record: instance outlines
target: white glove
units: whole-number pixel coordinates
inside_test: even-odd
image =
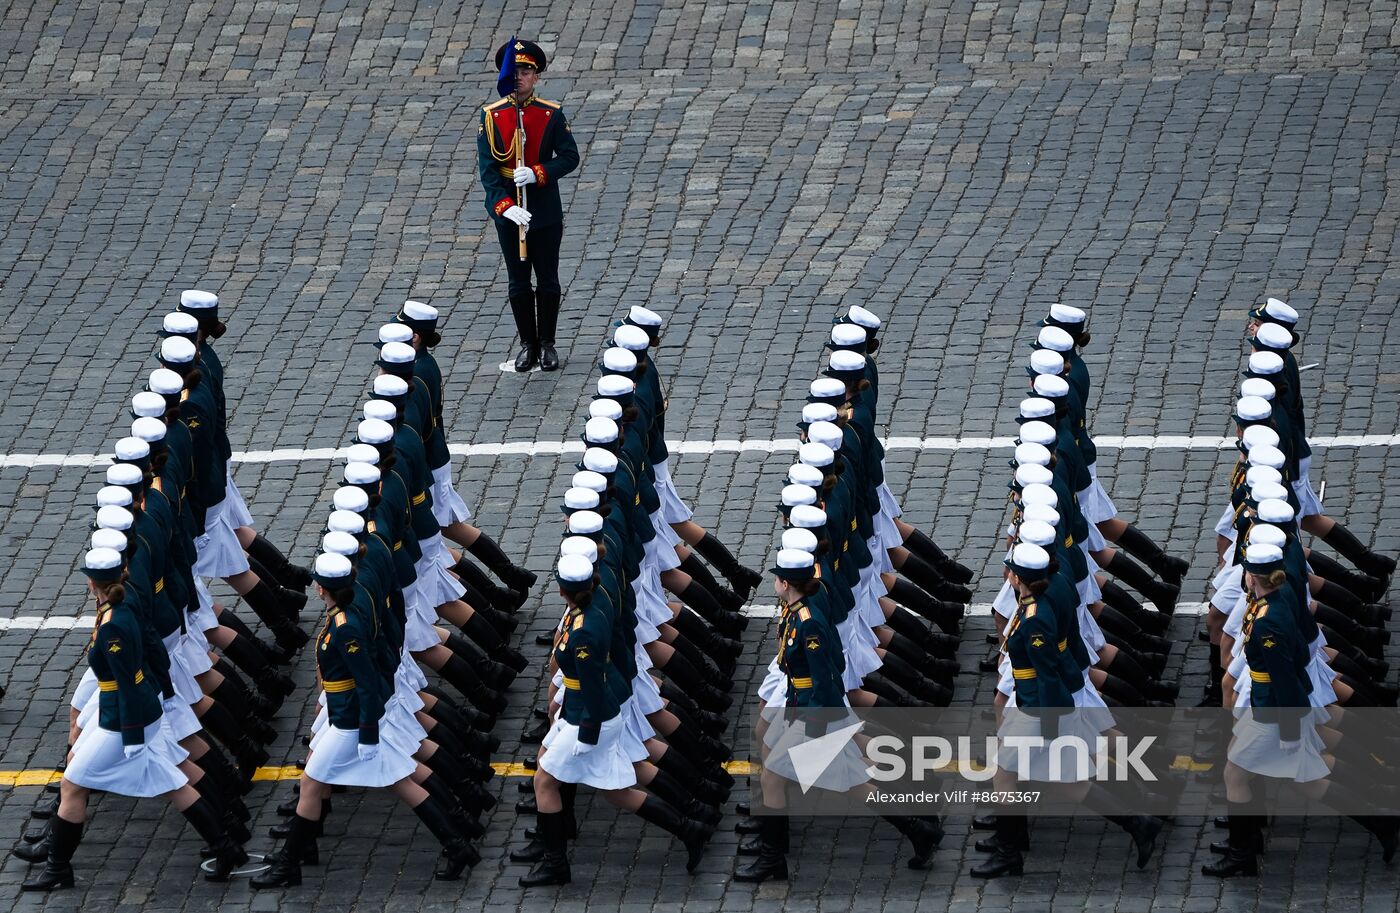
[[[377,757],[379,749],[379,744],[358,744],[358,757],[360,761],[367,762],[372,761]]]
[[[580,756],[590,752],[598,746],[594,744],[585,743],[581,741],[577,741],[573,747],[572,752],[572,756]]]
[[[514,184],[518,187],[536,182],[536,175],[532,168],[524,166],[515,167],[513,174]]]
[[[146,745],[144,743],[133,745],[123,745],[123,752],[124,758],[129,760],[137,758],[144,752]]]
[[[523,227],[528,227],[532,215],[527,211],[519,206],[511,206],[502,214],[504,218],[508,219]]]
[[[1290,741],[1280,740],[1279,747],[1281,752],[1288,754],[1298,751],[1301,747],[1301,740],[1294,740]]]

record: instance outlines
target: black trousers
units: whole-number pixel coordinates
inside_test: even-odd
[[[509,280],[508,294],[512,300],[532,294],[531,273],[533,268],[535,280],[534,291],[546,296],[556,298],[562,294],[558,274],[559,252],[563,230],[563,223],[529,229],[526,236],[528,260],[520,261],[518,249],[518,225],[506,219],[495,219],[496,227],[507,269]]]

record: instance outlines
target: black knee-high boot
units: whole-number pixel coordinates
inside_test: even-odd
[[[1395,559],[1376,553],[1363,544],[1340,523],[1335,522],[1332,528],[1322,540],[1343,556],[1362,572],[1387,584],[1394,573],[1397,565]]]
[[[694,764],[708,773],[732,755],[731,749],[720,741],[704,734],[698,729],[693,729],[682,724],[664,736],[670,750],[678,751]]]
[[[901,834],[909,839],[914,849],[913,856],[907,861],[907,868],[919,870],[928,868],[932,856],[943,836],[941,822],[935,817],[897,816],[881,816],[885,821],[890,824]]]
[[[1380,580],[1365,573],[1350,570],[1334,559],[1320,551],[1310,550],[1306,560],[1315,574],[1345,587],[1366,602],[1378,602],[1386,595],[1387,586]]]
[[[1361,625],[1343,613],[1329,606],[1318,604],[1314,617],[1318,623],[1338,632],[1349,642],[1360,648],[1368,655],[1379,659],[1383,654],[1384,646],[1390,642],[1390,632],[1384,628]]]
[[[233,764],[220,748],[212,736],[202,730],[197,735],[205,743],[206,749],[204,753],[195,763],[209,776],[214,777],[228,796],[235,797],[246,795],[252,788],[251,783],[240,778]]]
[[[704,771],[687,759],[680,748],[669,744],[658,760],[654,762],[658,769],[685,784],[693,795],[710,805],[718,805],[728,797],[734,779],[730,776],[728,785],[705,775],[711,771],[725,772],[719,765],[711,763],[708,770]]]
[[[567,854],[567,837],[565,813],[561,811],[548,813],[542,812],[537,815],[537,834],[543,849],[539,859],[528,874],[520,878],[518,882],[521,887],[531,887],[569,884],[571,877]]]
[[[478,535],[476,539],[466,550],[481,561],[493,574],[510,588],[527,592],[533,587],[537,580],[537,575],[512,563],[496,542],[483,532]]]
[[[959,563],[944,553],[933,540],[920,530],[913,528],[911,534],[903,540],[904,547],[931,564],[944,577],[957,584],[969,584],[975,576],[973,570]]]
[[[480,856],[463,835],[448,808],[430,793],[423,801],[412,809],[444,847],[439,866],[434,876],[438,880],[458,880],[466,868],[480,863]]]
[[[443,645],[457,657],[471,665],[489,686],[499,689],[507,689],[517,676],[517,672],[512,668],[494,660],[473,640],[455,631],[449,633]]]
[[[742,602],[746,602],[754,589],[762,583],[763,576],[753,570],[742,565],[733,555],[726,546],[711,533],[707,532],[694,547],[701,555],[725,577]]]
[[[284,588],[304,590],[314,581],[308,569],[294,564],[275,546],[260,534],[254,536],[253,541],[246,550],[249,556],[255,559],[269,571],[276,582]]]
[[[294,813],[289,822],[285,841],[282,847],[266,857],[271,868],[255,876],[249,882],[254,889],[282,887],[293,887],[301,884],[301,864],[305,859],[310,865],[319,862],[315,839],[321,823]]]
[[[295,686],[290,676],[276,670],[261,650],[240,635],[235,634],[229,644],[223,648],[223,653],[240,668],[250,676],[259,691],[268,702],[278,706],[294,691]]]
[[[936,599],[908,580],[897,578],[888,594],[891,599],[937,625],[947,636],[957,636],[965,611],[962,604]]]
[[[1024,861],[1022,847],[1028,844],[1029,821],[1023,816],[1001,814],[996,816],[995,844],[991,858],[971,869],[970,873],[974,878],[991,879],[1009,875],[1022,875]]]
[[[686,815],[708,825],[717,824],[721,816],[718,809],[711,803],[704,802],[686,785],[659,768],[654,772],[652,780],[643,787],[650,793],[664,800]]]
[[[706,588],[721,606],[728,611],[736,612],[744,605],[744,600],[727,587],[722,586],[695,552],[691,551],[680,563],[679,569]]]
[[[971,603],[973,594],[970,589],[962,585],[953,583],[940,575],[933,566],[911,551],[897,570],[898,574],[909,580],[934,597],[960,603]]]
[[[431,708],[425,708],[424,712],[438,724],[449,728],[471,751],[487,758],[499,748],[500,743],[498,738],[490,735],[489,730],[481,728],[486,726],[486,717],[473,710],[467,710],[438,696]]]
[[[528,667],[529,661],[508,643],[480,612],[475,612],[462,627],[463,633],[481,647],[495,661],[518,673]]]
[[[671,706],[672,713],[678,707],[693,716],[699,713],[702,709],[690,695],[686,693],[679,684],[667,678],[663,678],[659,684],[659,693]]]
[[[1160,635],[1170,628],[1171,616],[1164,613],[1148,610],[1119,585],[1111,580],[1105,580],[1099,584],[1105,605],[1114,609],[1134,623],[1150,633]]]
[[[441,676],[460,692],[462,696],[479,709],[492,716],[498,716],[507,707],[507,700],[504,694],[487,686],[468,662],[454,654],[447,659],[438,671]]]
[[[1317,602],[1338,611],[1359,624],[1369,626],[1378,626],[1387,621],[1385,607],[1365,603],[1351,591],[1337,583],[1324,579],[1316,596]]]
[[[1190,565],[1186,560],[1168,555],[1151,539],[1129,523],[1116,543],[1150,568],[1165,582],[1179,586]]]
[[[882,674],[887,676],[899,687],[920,699],[934,704],[945,703],[951,700],[951,692],[944,686],[930,680],[913,667],[892,653],[886,652],[880,669]]]
[[[1258,855],[1262,848],[1263,816],[1251,814],[1253,803],[1228,802],[1228,821],[1229,837],[1225,855],[1220,861],[1202,866],[1202,874],[1218,877],[1258,876]]]
[[[286,652],[294,653],[308,642],[310,636],[295,623],[296,609],[288,607],[266,580],[260,580],[256,586],[242,597],[244,601],[273,633],[277,644]],[[304,601],[306,594],[301,594]],[[279,591],[289,593],[294,591]]]
[[[498,610],[512,613],[517,611],[528,596],[528,592],[498,585],[464,553],[451,570],[459,576],[464,584],[468,584]]]
[[[278,647],[270,645],[256,636],[246,624],[234,612],[225,610],[217,616],[219,625],[227,629],[259,651],[268,663],[285,666],[290,664],[290,658],[286,651]]]
[[[1138,651],[1158,653],[1169,653],[1173,645],[1172,641],[1148,633],[1123,614],[1105,604],[1096,618],[1101,628],[1114,633],[1133,644]]]
[[[83,823],[70,822],[56,814],[50,820],[49,851],[44,867],[28,877],[21,886],[23,891],[46,891],[73,886],[74,878],[71,860],[82,838]]]
[[[1159,610],[1169,615],[1173,613],[1181,591],[1177,585],[1157,580],[1120,550],[1115,550],[1106,569],[1120,580],[1131,586],[1153,603]]]
[[[234,724],[252,740],[264,745],[269,744],[275,740],[277,733],[265,720],[254,713],[248,695],[237,687],[232,679],[226,679],[208,695],[215,704],[205,712],[201,720],[218,719],[221,713],[231,714]]]
[[[206,881],[225,882],[234,869],[248,861],[247,853],[230,838],[219,815],[206,798],[200,798],[182,812],[213,852],[213,869],[205,874]]]
[[[307,594],[301,590],[282,587],[272,572],[252,555],[247,555],[249,567],[262,583],[266,583],[289,620],[294,624],[298,621],[301,610],[305,608],[308,598]]]
[[[485,793],[479,785],[468,781],[446,756],[444,751],[438,750],[429,761],[422,762],[432,771],[420,785],[443,804],[449,810],[459,827],[468,838],[475,838],[485,832],[479,821],[469,816],[478,814],[485,810],[482,799],[488,799],[494,804],[494,798]]]
[[[732,699],[725,693],[711,686],[700,672],[686,660],[683,654],[674,652],[661,669],[667,677],[673,681],[703,707],[716,712],[724,712],[732,703]]]
[[[894,611],[887,617],[886,622],[894,631],[916,643],[931,655],[945,659],[955,657],[961,642],[960,637],[932,631],[913,613],[902,607],[896,606]]]
[[[698,821],[685,817],[673,806],[656,796],[649,795],[636,812],[638,816],[649,823],[657,825],[682,841],[687,851],[687,871],[693,873],[701,860],[706,843],[713,832],[712,828]]]
[[[668,623],[677,631],[696,645],[718,664],[727,675],[732,674],[736,660],[743,650],[743,646],[740,641],[724,637],[707,625],[692,611],[682,610]]]
[[[1097,685],[1098,689],[1105,698],[1110,697],[1123,707],[1139,707],[1147,705],[1147,699],[1142,693],[1118,676],[1111,674],[1106,674],[1104,683]]]
[[[677,633],[668,645],[685,657],[686,661],[704,676],[710,685],[721,691],[728,691],[732,686],[732,680],[718,668],[714,664],[699,647],[687,639],[683,634]]]
[[[1221,707],[1223,703],[1223,669],[1220,658],[1220,647],[1216,644],[1208,644],[1208,680],[1201,700],[1197,706],[1202,708],[1209,707]]]
[[[742,844],[740,850],[741,854],[757,856],[753,861],[736,867],[733,878],[737,882],[760,883],[769,879],[785,880],[789,877],[785,857],[789,849],[789,818],[781,814],[757,816],[759,829],[757,840],[750,844]]]
[[[680,592],[674,594],[687,606],[728,636],[736,636],[747,627],[748,620],[745,616],[725,610],[708,590],[694,579]]]

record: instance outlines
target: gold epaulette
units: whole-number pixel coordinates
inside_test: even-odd
[[[347,620],[346,614],[343,612],[337,612],[332,618],[332,623],[337,626],[345,624]]]
[[[805,606],[799,607],[798,616],[801,621],[809,621],[811,618],[810,610]]]
[[[493,111],[504,106],[512,103],[512,99],[508,96],[506,96],[493,103],[483,106],[483,110],[488,112]]]
[[[536,97],[531,100],[553,110],[560,110],[561,106],[559,103]]]

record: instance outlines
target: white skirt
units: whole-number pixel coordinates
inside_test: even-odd
[[[898,529],[891,515],[887,513],[882,502],[880,511],[873,516],[875,538],[879,540],[882,552],[903,545]],[[886,554],[886,562],[889,556]]]
[[[418,652],[441,644],[442,640],[434,626],[437,620],[436,606],[423,597],[420,592],[421,578],[404,590],[406,616],[404,638],[404,646],[407,651]]]
[[[1092,525],[1116,517],[1117,513],[1116,507],[1102,484],[1098,479],[1095,462],[1088,465],[1088,469],[1092,482],[1086,495],[1081,495],[1080,506],[1082,511]]]
[[[810,738],[801,722],[789,723],[777,714],[764,714],[771,722],[764,736],[764,742],[770,750],[762,768],[787,780],[800,783],[791,756],[791,751],[810,743]],[[831,760],[814,785],[820,789],[838,792],[846,792],[868,783],[870,774],[866,760],[862,755],[858,744],[853,738],[846,740],[839,754]],[[852,714],[848,712],[843,720],[826,721],[825,734],[859,724],[859,719]]]
[[[236,529],[240,527],[252,527],[253,520],[245,501],[232,476],[230,466],[226,465],[226,487],[225,498],[220,506],[232,526]]]
[[[377,756],[369,761],[360,760],[358,753],[358,731],[326,725],[313,741],[312,751],[305,768],[306,775],[317,782],[335,785],[367,787],[387,787],[411,775],[416,770],[416,761],[381,740]]]
[[[1076,583],[1081,599],[1089,605],[1102,600],[1102,592],[1097,581],[1094,571],[1099,566],[1089,553],[1089,547],[1087,542],[1080,542],[1075,545],[1080,548],[1084,556],[1087,573],[1085,579]],[[1091,524],[1089,528],[1092,532],[1096,528]]]
[[[1092,498],[1092,486],[1076,494],[1081,506],[1081,511],[1087,520],[1087,537],[1084,544],[1087,552],[1096,552],[1107,548],[1107,541],[1088,512],[1082,509],[1086,499]]]
[[[1017,593],[1008,580],[1004,580],[1002,585],[992,603],[993,610],[1002,618],[1009,619],[1014,613],[1018,604]]]
[[[158,720],[144,728],[146,749],[131,759],[124,756],[121,734],[93,725],[83,729],[73,748],[73,755],[63,774],[64,778],[78,786],[136,798],[151,798],[179,789],[189,782],[178,766],[189,754],[171,738],[169,731]]]
[[[878,642],[869,628],[862,623],[856,615],[852,614],[847,619],[836,626],[845,658],[845,668],[842,674],[843,686],[847,691],[860,688],[862,680],[868,675],[879,669],[883,664],[883,660],[876,651],[875,646]]]
[[[212,595],[203,581],[200,577],[194,576],[194,582],[197,598],[198,608],[194,613],[190,613],[188,622],[191,627],[196,627],[202,632],[212,630],[220,626],[217,615],[214,611]]]
[[[1310,474],[1311,456],[1302,458],[1299,462],[1300,479],[1290,482],[1299,504],[1298,518],[1314,515],[1319,515],[1323,513],[1322,505],[1310,482]]]
[[[1212,593],[1210,604],[1215,610],[1227,616],[1225,631],[1237,638],[1241,630],[1244,610],[1246,600],[1243,588],[1243,567],[1237,564],[1229,564],[1218,571],[1212,581]]]
[[[162,698],[162,727],[171,740],[178,743],[184,739],[201,731],[203,727],[193,710],[190,703],[185,701],[178,695],[168,699]]]
[[[1300,735],[1301,747],[1295,751],[1286,753],[1279,749],[1279,728],[1277,724],[1260,722],[1249,712],[1236,721],[1233,738],[1227,753],[1228,760],[1241,768],[1261,776],[1298,782],[1309,782],[1325,778],[1330,770],[1321,755],[1325,745],[1315,729],[1304,720]]]
[[[472,519],[473,513],[454,488],[450,462],[432,471],[433,482],[431,487],[433,500],[432,512],[440,527],[446,527],[456,522],[464,522]]]
[[[387,744],[396,752],[410,758],[419,750],[423,741],[428,738],[428,734],[408,707],[396,693],[386,704],[385,713],[379,724],[380,741]]]
[[[880,596],[887,595],[888,591],[874,562],[860,573],[858,584],[854,594],[856,598],[856,611],[864,625],[873,628],[884,624],[886,619],[879,601]]]
[[[890,490],[886,482],[881,482],[877,488],[877,492],[881,505],[881,511],[892,519],[902,516],[902,509],[899,503]],[[882,458],[882,477],[887,478],[884,461]]]
[[[656,478],[655,487],[661,502],[660,512],[664,521],[669,524],[686,522],[693,516],[693,512],[680,497],[669,472],[669,459],[653,464]]]
[[[70,702],[70,706],[81,713],[87,706],[91,700],[98,692],[98,687],[96,675],[89,666],[85,671],[76,687]]]
[[[414,693],[428,686],[428,680],[415,661],[406,645],[401,651],[401,661],[395,672],[395,681],[402,684],[410,691]],[[416,710],[423,705],[420,699],[419,706],[412,709]]]
[[[639,643],[650,643],[659,638],[659,625],[667,623],[672,620],[672,613],[658,576],[654,567],[648,567],[645,561],[638,575],[630,584],[636,597],[636,629]]]
[[[643,654],[639,661],[639,671],[633,681],[633,696],[632,701],[644,716],[657,712],[665,707],[665,702],[660,694],[658,685],[647,670],[651,660]]]
[[[419,542],[422,554],[415,566],[417,577],[415,586],[418,593],[432,609],[461,598],[466,592],[460,581],[449,572],[443,562],[441,552],[445,551],[441,543],[442,538],[440,533]]]
[[[626,721],[626,727],[630,742],[641,749],[642,757],[633,757],[634,763],[647,759],[649,755],[644,743],[658,734],[647,718],[634,698],[629,698],[622,706],[620,714]]]
[[[181,648],[182,634],[177,632],[162,639],[170,662],[168,671],[176,699],[186,705],[192,704],[202,699],[203,693],[197,681],[185,665],[185,661]],[[206,655],[204,658],[206,667],[211,666]]]
[[[1057,739],[1068,737],[1080,740],[1086,749],[1087,773],[1076,768],[1080,754],[1071,748],[1062,748],[1053,741],[1043,745],[1021,749],[1014,747],[1002,747],[997,750],[996,762],[999,768],[1013,773],[1022,781],[1065,783],[1081,782],[1093,776],[1095,740],[1113,721],[1097,694],[1082,688],[1074,694],[1075,711],[1059,717]],[[998,737],[1004,740],[1011,737],[1042,737],[1041,720],[1009,703],[1003,712],[1003,721],[998,730]],[[1052,769],[1052,760],[1056,760],[1056,767]]]
[[[777,659],[775,657],[770,663],[764,678],[759,687],[758,694],[765,707],[770,708],[779,708],[786,705],[787,676],[779,667]]]
[[[539,760],[537,767],[562,782],[587,785],[602,790],[615,790],[635,786],[637,782],[633,766],[635,753],[634,737],[627,730],[626,720],[621,714],[603,723],[597,744],[585,754],[574,755],[573,749],[579,742],[579,727],[566,721],[560,714],[541,743],[546,750]],[[647,754],[643,745],[641,754]]]
[[[1237,539],[1237,532],[1234,525],[1235,515],[1235,509],[1228,505],[1223,511],[1221,516],[1213,528],[1216,534],[1226,538],[1233,542]]]
[[[207,511],[205,533],[195,539],[197,558],[192,569],[195,575],[208,578],[228,578],[248,571],[250,566],[223,506],[225,502],[221,502]]]
[[[1077,617],[1082,641],[1091,655],[1091,662],[1097,662],[1098,655],[1106,643],[1106,639],[1099,625],[1089,609],[1088,605],[1081,600],[1077,608]]]

